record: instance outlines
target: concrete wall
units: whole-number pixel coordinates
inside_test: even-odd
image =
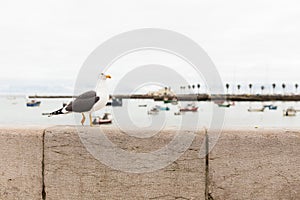
[[[55,127],[47,129],[18,129],[4,128],[0,129],[0,199],[148,199],[300,199],[300,131],[278,130],[227,130],[223,132],[217,144],[207,159],[198,157],[199,149],[205,137],[204,130],[198,133],[194,142],[189,148],[177,161],[162,169],[152,172],[139,174],[122,172],[110,168],[94,158],[86,149],[82,143],[74,127]],[[108,132],[107,136],[114,144],[127,151],[138,152],[148,152],[162,147],[169,143],[175,134],[171,131],[165,131],[150,139],[138,139],[124,135],[122,131],[108,129],[103,126]],[[183,131],[179,134],[188,134]]]
[[[211,196],[215,199],[262,199],[266,200],[270,199],[300,199],[300,131],[276,130],[249,130],[247,131],[224,131],[216,146],[210,154],[210,190]]]
[[[37,129],[27,129],[29,130],[22,129],[2,128],[0,131],[0,200],[9,199],[41,199],[42,189],[42,162],[43,130]]]

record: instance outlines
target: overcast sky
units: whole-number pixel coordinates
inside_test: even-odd
[[[0,92],[32,92],[35,86],[38,93],[42,90],[60,92],[67,92],[72,91],[72,86],[82,64],[90,53],[103,42],[115,35],[134,29],[150,27],[168,29],[182,33],[198,43],[211,57],[218,69],[224,82],[240,83],[253,82],[265,84],[271,82],[295,82],[299,81],[300,67],[300,2],[296,0],[275,1],[257,0],[246,1],[236,0],[203,1],[197,0],[135,0],[117,1],[113,0],[103,1],[54,0],[48,1],[29,0],[23,1],[9,0],[1,0],[0,5]]]

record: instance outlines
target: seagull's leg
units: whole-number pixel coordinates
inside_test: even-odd
[[[82,117],[81,124],[84,125],[85,119],[86,119],[84,114],[82,112]]]
[[[90,124],[91,128],[93,125],[92,120],[92,116],[90,112],[89,115]]]

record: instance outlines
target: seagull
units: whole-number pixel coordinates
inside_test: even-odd
[[[88,91],[80,95],[60,109],[50,113],[45,113],[42,115],[48,115],[49,117],[55,115],[67,114],[73,112],[82,114],[82,118],[81,123],[83,126],[86,119],[85,114],[89,114],[90,126],[93,126],[92,121],[92,113],[101,109],[105,107],[109,99],[109,96],[106,85],[106,79],[111,78],[111,76],[110,75],[106,75],[102,73],[101,72],[99,81],[97,86],[98,86],[95,91],[93,90]]]

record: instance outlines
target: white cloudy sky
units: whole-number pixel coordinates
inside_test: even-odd
[[[46,1],[30,0],[1,0],[0,8],[0,92],[24,92],[41,91],[68,92],[72,90],[72,85],[82,64],[87,57],[96,47],[109,38],[122,32],[140,28],[151,27],[169,29],[179,32],[189,37],[203,47],[214,62],[218,69],[224,82],[241,83],[252,82],[265,85],[269,82],[282,82],[293,83],[299,80],[300,66],[300,2],[296,0],[275,1],[277,0],[254,0],[243,1],[239,0],[209,0],[205,1],[195,0],[129,0],[123,1],[109,0],[105,1],[53,0]]]

